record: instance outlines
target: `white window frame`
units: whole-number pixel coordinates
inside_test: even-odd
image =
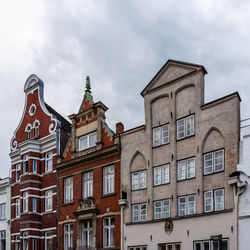
[[[6,219],[6,203],[2,203],[1,205],[0,203],[0,219]]]
[[[169,143],[169,124],[166,124],[153,128],[153,137],[152,135],[153,141],[153,147],[158,147],[156,146],[164,145]]]
[[[93,230],[92,225],[93,227],[92,222],[91,220],[84,220],[83,222],[82,220],[81,227],[82,233],[81,237],[82,241],[82,247],[84,248],[88,248],[92,246],[92,228]]]
[[[142,171],[138,171],[131,173],[131,179],[132,191],[137,190],[143,189],[147,187],[147,177],[146,170],[140,170]]]
[[[128,247],[128,250],[147,250],[147,246],[143,245],[145,246],[132,246]]]
[[[115,191],[115,167],[114,165],[110,165],[110,166],[103,167],[103,193],[104,195],[108,194],[116,192]]]
[[[20,200],[18,197],[15,201],[16,210],[15,208],[16,212],[16,217],[20,217],[20,211],[21,213],[20,206]]]
[[[189,137],[195,134],[195,115],[193,114],[186,117],[176,120],[176,134],[177,140],[178,140]],[[191,128],[192,132],[188,133],[189,129],[188,128],[188,121],[191,117],[193,123]],[[180,133],[183,133],[183,136],[180,136]],[[180,128],[183,128],[181,131]],[[182,123],[184,124],[181,124]]]
[[[165,184],[169,184],[170,182],[170,164],[165,164],[160,166],[154,167],[154,186],[157,186]]]
[[[225,206],[225,193],[224,188],[220,188],[222,189],[209,190],[204,192],[204,210],[206,213],[214,211],[219,211],[224,210]],[[221,197],[220,199],[223,201],[220,201],[221,206],[219,208],[218,205],[218,201],[219,197]],[[223,192],[221,193],[224,195],[220,196],[217,195],[218,192]],[[212,208],[208,210],[206,207],[207,204]],[[211,197],[207,198],[206,197],[207,194],[210,194]],[[210,203],[207,203],[207,199],[208,201],[210,198]]]
[[[115,243],[115,224],[114,217],[107,217],[103,219],[103,247],[114,247]],[[105,238],[108,238],[107,242],[106,242]],[[105,221],[107,221],[107,223],[105,226]],[[105,236],[109,235],[108,236],[108,237]]]
[[[97,138],[97,131],[90,133],[86,135],[79,137],[78,141],[78,145],[79,151],[86,150],[84,149],[90,148],[96,146]],[[93,135],[95,143],[93,144],[91,144],[91,139],[90,139]],[[83,141],[86,140],[86,145],[83,145],[83,144],[82,140]]]
[[[45,172],[49,172],[53,170],[53,153],[51,152],[47,152],[45,155]]]
[[[52,240],[52,248],[53,246],[53,236],[54,238],[52,231],[49,231],[45,232],[45,250],[47,250],[47,244],[49,240]]]
[[[202,240],[198,241],[194,241],[194,250],[201,249],[201,250],[205,249],[205,248],[204,244],[207,243],[209,247],[209,250],[215,249],[214,248],[213,243],[216,242],[218,243],[218,241],[210,240]],[[226,238],[222,239],[222,242],[227,242],[227,246],[229,246],[229,240]],[[196,247],[199,246],[199,248]],[[227,249],[229,250],[229,248]]]
[[[83,198],[85,198],[92,197],[93,195],[93,171],[89,171],[84,173],[83,173],[82,177],[83,189]]]
[[[177,163],[177,180],[179,181],[188,179],[195,178],[195,157],[191,157],[183,160],[178,160]],[[193,163],[192,169],[191,167],[192,161]],[[193,175],[190,174],[193,173]]]
[[[170,218],[168,217],[170,217],[171,209],[171,204],[170,199],[163,199],[165,200],[160,200],[154,201],[154,219]],[[160,211],[157,211],[158,210]]]
[[[28,154],[25,154],[23,157],[23,174],[30,172],[29,171],[29,161]]]
[[[24,192],[23,193],[23,212],[28,212],[28,192],[26,191]]]
[[[204,175],[206,175],[210,174],[224,171],[224,164],[225,158],[224,153],[224,149],[220,149],[218,150],[217,150],[210,152],[204,154],[203,159],[204,170],[203,171]],[[216,159],[215,155],[220,152],[222,152],[222,160],[221,165],[222,165],[221,169],[217,170],[216,169],[216,165],[219,165],[217,164],[216,163]],[[212,165],[211,166],[209,165],[208,167],[207,163],[208,161],[212,161]],[[208,156],[211,155],[211,160],[207,160],[206,157]],[[211,171],[208,171],[209,168],[211,168]]]
[[[53,191],[52,189],[50,190],[45,191],[45,211],[52,211],[53,207]]]
[[[23,232],[23,250],[28,250],[28,232]]]
[[[191,195],[182,196],[178,197],[178,216],[183,216],[196,214],[196,195],[193,194]],[[188,201],[192,198],[194,198],[194,201]],[[191,206],[191,203],[194,203],[194,206],[192,207]],[[195,212],[191,212],[191,207],[194,211]],[[181,202],[181,199],[185,200],[183,201],[185,202]],[[181,209],[181,205],[184,205],[183,209],[182,207]],[[184,211],[184,214],[182,214],[182,211]]]
[[[33,160],[32,169],[33,173],[37,173],[37,160]]]
[[[147,219],[147,203],[140,203],[132,205],[132,220],[133,222],[137,222],[146,221]]]
[[[64,179],[64,203],[68,203],[73,202],[73,176],[65,178]]]
[[[32,250],[37,250],[37,239],[36,238],[32,238]]]
[[[33,212],[37,212],[37,198],[32,198],[32,210]]]
[[[20,181],[21,169],[21,165],[20,164],[16,164],[16,169],[15,167],[16,175],[16,182]]]
[[[15,250],[20,250],[20,236],[16,236],[15,239]]]
[[[68,250],[69,248],[73,248],[73,224],[71,223],[69,224],[64,224],[64,250]]]

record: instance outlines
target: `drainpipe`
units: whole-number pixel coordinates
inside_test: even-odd
[[[234,231],[235,229],[234,238],[234,249],[237,250],[238,248],[238,236],[239,232],[238,227],[239,209],[239,203],[238,205],[239,199],[239,197],[243,192],[247,184],[247,182],[246,181],[242,182],[239,178],[239,176],[228,177],[228,185],[229,183],[232,187],[233,185],[234,201],[234,208],[235,206],[234,213]]]
[[[121,208],[121,218],[120,233],[121,237],[120,240],[121,250],[124,250],[124,209],[126,205],[126,201],[125,199],[121,199],[120,201],[119,199],[119,204]]]

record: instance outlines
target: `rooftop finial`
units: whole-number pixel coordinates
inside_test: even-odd
[[[90,82],[90,78],[88,75],[86,78],[86,87],[84,88],[86,88],[85,92],[87,92],[91,93],[91,87]]]

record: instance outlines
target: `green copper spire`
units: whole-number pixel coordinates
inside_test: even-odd
[[[86,88],[85,92],[87,92],[91,93],[91,87],[90,82],[90,78],[88,75],[86,78],[86,87],[84,88]]]

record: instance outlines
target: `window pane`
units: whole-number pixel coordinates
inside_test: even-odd
[[[160,185],[161,183],[161,167],[155,167],[154,170],[154,185]]]
[[[166,218],[170,217],[170,199],[166,199],[168,200],[163,200],[163,207],[162,218]]]
[[[83,150],[87,148],[88,146],[88,139],[85,135],[84,137],[79,138],[79,150]]]
[[[186,136],[189,136],[194,134],[194,115],[192,115],[186,118]]]
[[[160,219],[161,217],[162,203],[161,201],[158,201],[154,202],[154,209],[155,219]]]
[[[179,216],[183,216],[186,215],[186,197],[179,197],[178,201],[178,205],[179,209],[178,208],[179,212]]]
[[[186,160],[182,161],[179,161],[178,164],[178,180],[182,180],[186,179]]]
[[[146,171],[143,171],[139,172],[139,188],[141,189],[146,187]]]
[[[161,127],[162,131],[162,144],[165,144],[169,142],[169,125],[168,124]]]
[[[222,189],[218,190],[215,190],[214,194],[215,196],[215,208],[216,212],[218,210],[223,210],[224,208],[224,190]]]
[[[214,170],[215,172],[220,171],[224,169],[224,150],[220,150],[215,152],[214,153]]]
[[[210,250],[210,242],[206,241],[207,242],[203,242],[203,246],[204,250]]]
[[[186,213],[191,214],[195,214],[196,212],[196,199],[195,195],[192,195],[187,197],[188,203],[188,212]]]
[[[169,164],[165,165],[163,165],[162,168],[162,184],[169,183]]]
[[[213,210],[213,192],[211,191],[207,191],[209,192],[205,192],[204,195],[205,211],[205,212],[209,212]]]
[[[195,160],[193,157],[192,159],[188,159],[187,162],[187,178],[191,178],[195,177]]]
[[[199,242],[195,242],[194,246],[194,250],[202,250],[201,245],[201,243]]]
[[[185,137],[185,119],[180,119],[182,120],[178,120],[177,123],[177,139],[180,139]]]
[[[156,128],[154,128],[153,131],[153,145],[154,147],[160,145],[161,137],[160,135],[161,131],[160,127]]]
[[[92,147],[96,145],[97,137],[97,133],[94,133],[90,135],[89,138],[89,147]]]
[[[207,153],[209,154],[205,154],[204,157],[204,174],[208,174],[213,172],[213,153]]]

